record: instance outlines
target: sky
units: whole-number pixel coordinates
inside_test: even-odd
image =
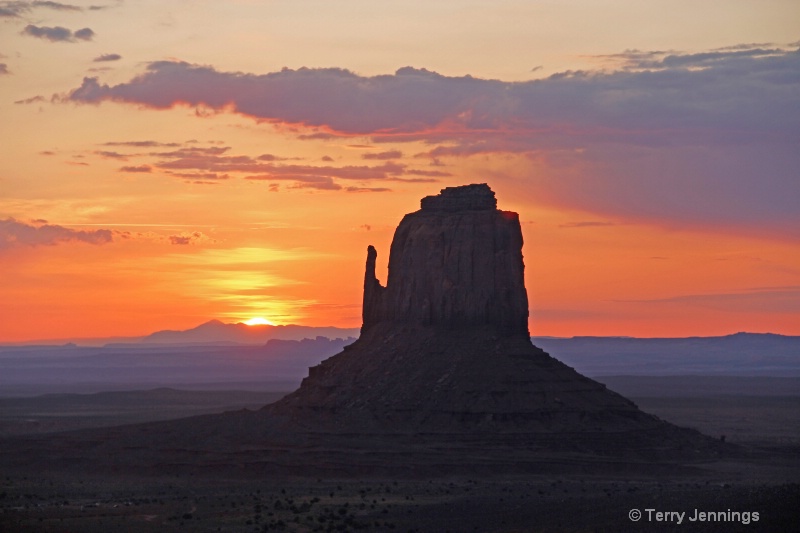
[[[800,335],[800,6],[796,0],[731,0],[725,3],[671,0],[320,1],[115,0],[71,3],[36,1],[0,1],[0,341],[144,335],[162,329],[188,329],[213,318],[235,323],[259,318],[275,324],[359,327],[366,246],[378,248],[378,275],[384,282],[392,233],[404,214],[419,209],[419,199],[449,186],[487,182],[497,194],[499,208],[520,213],[533,336],[624,335],[646,337],[714,336],[744,331]]]

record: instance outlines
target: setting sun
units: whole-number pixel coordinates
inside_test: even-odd
[[[272,326],[277,325],[272,322],[262,317],[254,317],[250,319],[243,322],[249,326],[264,325],[268,325]]]

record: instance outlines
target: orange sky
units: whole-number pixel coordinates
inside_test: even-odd
[[[252,2],[119,3],[96,9],[87,4],[0,2],[0,341],[140,335],[163,329],[187,329],[215,317],[230,323],[262,317],[275,323],[358,327],[366,246],[376,245],[382,281],[393,231],[404,214],[418,209],[420,198],[452,185],[486,182],[496,191],[499,207],[521,214],[532,335],[692,336],[752,331],[800,335],[800,155],[800,92],[795,84],[800,68],[795,22],[800,12],[794,1],[741,2],[723,9],[674,0],[608,2],[602,11],[593,4],[508,1],[485,7],[470,2],[455,11],[420,2],[390,7],[355,1],[309,9]]]

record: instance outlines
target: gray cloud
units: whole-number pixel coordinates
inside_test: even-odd
[[[30,11],[31,7],[31,3],[20,1],[6,1],[4,2],[0,2],[0,17],[5,18],[16,18],[21,17],[23,13]]]
[[[398,159],[403,157],[403,153],[398,150],[393,150],[389,151],[375,153],[370,153],[362,154],[362,159],[373,160],[383,160]]]
[[[83,8],[78,6],[51,1],[43,0],[35,0],[30,4],[34,7],[43,7],[55,10],[62,11],[83,11]]]
[[[544,134],[553,142],[557,135],[584,138],[613,137],[645,143],[675,143],[675,129],[692,134],[692,141],[722,135],[722,140],[752,139],[766,132],[796,134],[800,113],[787,105],[800,102],[793,85],[800,77],[800,55],[797,51],[761,50],[717,51],[704,54],[668,55],[657,61],[645,61],[657,70],[638,72],[568,72],[529,82],[506,82],[469,77],[446,77],[424,69],[402,68],[393,75],[362,77],[343,69],[288,69],[264,75],[218,72],[212,68],[168,61],[151,63],[144,74],[116,86],[103,85],[95,78],[85,78],[82,86],[65,97],[68,101],[91,103],[112,99],[164,109],[183,102],[222,110],[231,103],[238,112],[260,119],[326,127],[343,134],[413,134],[437,140],[442,133],[460,139],[466,133]],[[319,132],[303,138],[319,138]]]
[[[58,26],[54,27],[37,26],[30,24],[25,27],[22,33],[31,36],[55,42],[66,42],[91,41],[95,33],[89,28],[84,28],[73,32],[66,28]]]
[[[108,62],[117,61],[123,58],[120,54],[113,53],[111,54],[104,54],[93,59],[93,62]]]
[[[141,148],[156,147],[178,147],[181,145],[178,143],[165,143],[157,141],[149,140],[142,141],[110,141],[102,144],[108,146],[124,146]]]
[[[44,221],[37,221],[31,224],[18,221],[12,218],[0,220],[0,250],[26,246],[30,247],[41,246],[50,246],[66,242],[80,242],[97,245],[113,241],[113,233],[109,230],[103,229],[90,231],[69,229],[61,226],[48,224]]]
[[[89,28],[84,28],[79,30],[75,31],[73,35],[75,39],[87,41],[92,40],[95,34],[95,32]]]
[[[566,72],[543,79],[521,82],[445,76],[423,69],[403,68],[390,75],[364,77],[343,69],[289,69],[262,75],[221,72],[210,67],[165,61],[151,63],[143,74],[118,85],[105,85],[96,78],[85,78],[82,85],[63,97],[61,101],[81,103],[116,101],[162,109],[184,104],[234,111],[262,121],[303,125],[310,131],[299,138],[313,140],[341,136],[368,136],[373,143],[425,142],[432,148],[416,157],[437,161],[445,157],[468,157],[478,154],[515,154],[537,165],[546,165],[547,175],[525,171],[526,193],[542,201],[581,209],[602,216],[650,221],[671,226],[702,225],[708,228],[800,237],[800,184],[796,169],[800,167],[800,90],[800,52],[773,46],[739,45],[700,53],[665,51],[627,51],[610,59],[622,66],[619,70]],[[188,156],[161,163],[166,168],[192,168],[212,172],[291,173],[347,179],[324,167],[310,172],[300,168],[256,168],[252,161],[225,155],[214,161]],[[384,179],[402,174],[397,170],[376,178],[365,173],[360,179]]]
[[[71,11],[76,12],[83,11],[83,7],[51,1],[43,0],[35,0],[31,2],[21,1],[6,1],[0,2],[0,17],[13,18],[17,18],[31,11],[35,8],[43,8],[61,11]]]
[[[10,74],[10,72],[6,63],[0,63],[0,75],[6,75]]]

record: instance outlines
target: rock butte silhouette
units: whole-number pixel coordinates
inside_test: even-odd
[[[476,447],[500,443],[530,450],[580,451],[611,455],[636,451],[639,456],[690,455],[708,447],[711,440],[694,431],[676,427],[639,410],[635,404],[546,354],[531,343],[528,330],[528,303],[524,280],[521,230],[518,213],[498,210],[494,193],[486,183],[444,188],[439,195],[422,198],[420,210],[405,216],[397,228],[391,246],[387,284],[384,288],[375,276],[376,249],[368,247],[364,285],[362,333],[356,342],[310,370],[299,389],[261,411],[284,422],[284,428],[321,434],[415,435],[454,446],[464,442]]]
[[[676,427],[638,409],[632,402],[570,368],[532,344],[527,330],[528,306],[523,274],[522,238],[518,214],[497,210],[493,191],[484,183],[443,189],[440,195],[423,198],[420,211],[406,215],[397,229],[391,247],[387,285],[382,287],[375,274],[376,249],[368,247],[365,277],[362,333],[357,341],[313,368],[296,391],[256,412],[246,410],[160,422],[59,434],[59,438],[35,437],[7,441],[0,462],[20,468],[62,469],[163,474],[169,472],[263,478],[270,475],[313,476],[426,476],[464,474],[637,471],[676,474],[685,462],[705,461],[733,448],[690,429]]]

